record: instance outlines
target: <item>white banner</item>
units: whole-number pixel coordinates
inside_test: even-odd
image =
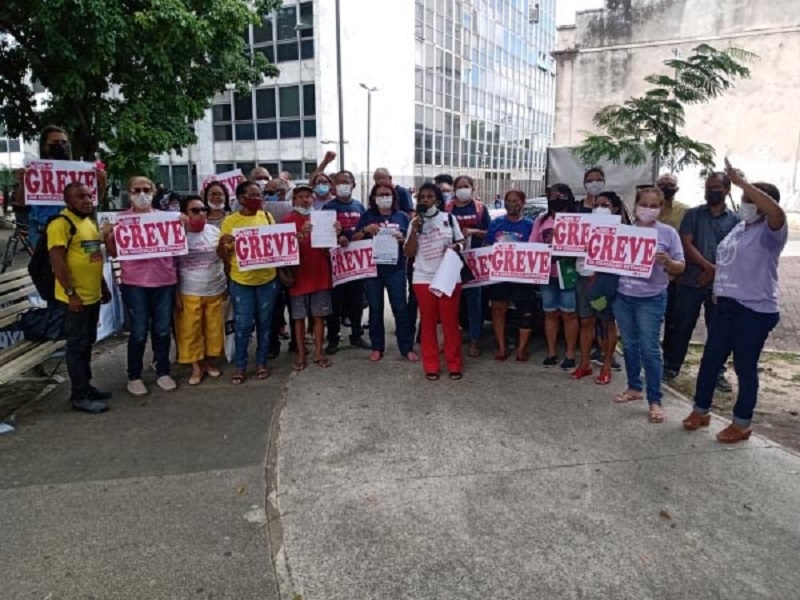
[[[549,245],[536,243],[499,243],[492,248],[490,282],[509,282],[531,284],[547,284],[550,278],[551,258],[551,249]]]
[[[93,163],[74,161],[46,160],[32,160],[27,163],[24,175],[25,204],[29,205],[64,206],[64,189],[70,182],[76,182],[84,184],[91,190],[93,204],[97,206],[98,196],[97,174]]]
[[[114,235],[117,248],[117,256],[120,261],[167,257],[184,255],[188,253],[187,239],[184,226],[179,217],[178,213],[162,212],[150,212],[137,214],[120,214],[114,227]]]
[[[586,256],[586,249],[591,229],[598,226],[619,224],[621,220],[620,215],[568,213],[556,213],[554,221],[552,248],[553,255],[562,256],[582,257]]]
[[[596,271],[641,278],[649,278],[655,261],[655,254],[657,250],[657,232],[655,228],[624,225],[598,226],[591,233],[588,244],[588,253],[586,259],[586,267]]]
[[[299,264],[299,249],[295,223],[234,229],[233,233],[235,240],[235,250],[240,271],[245,271],[295,265]]]
[[[377,276],[377,265],[373,262],[372,251],[372,239],[351,243],[346,247],[335,248],[330,251],[332,270],[332,278],[334,286],[358,280]]]

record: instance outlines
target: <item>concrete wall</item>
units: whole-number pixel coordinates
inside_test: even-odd
[[[561,28],[556,52],[558,63],[556,106],[555,145],[574,145],[583,141],[582,131],[593,131],[592,117],[602,107],[640,94],[649,87],[643,77],[655,72],[669,73],[662,61],[670,59],[675,51],[686,57],[698,43],[707,43],[718,48],[736,46],[757,54],[761,58],[751,65],[752,77],[712,103],[688,108],[686,134],[715,146],[720,168],[726,155],[752,179],[771,181],[780,187],[788,208],[800,211],[800,119],[796,118],[800,88],[800,3],[796,0],[774,0],[754,2],[747,0],[606,0],[606,8],[578,13],[575,27]],[[681,172],[681,199],[695,205],[702,201],[702,186],[696,171]]]

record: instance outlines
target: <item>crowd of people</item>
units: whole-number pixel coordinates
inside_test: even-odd
[[[378,169],[367,201],[354,199],[355,178],[348,170],[326,175],[325,168],[336,156],[330,152],[307,184],[291,184],[259,167],[238,185],[232,198],[223,184],[211,182],[200,195],[181,197],[179,207],[187,232],[189,253],[180,257],[122,261],[120,283],[130,332],[127,351],[128,391],[136,397],[149,393],[142,377],[144,352],[149,335],[158,387],[168,392],[178,387],[170,372],[170,345],[174,333],[178,361],[191,365],[190,386],[221,375],[226,298],[232,303],[235,336],[232,383],[241,385],[249,375],[248,347],[255,331],[255,378],[270,377],[270,362],[282,351],[282,337],[291,337],[294,370],[303,371],[309,362],[327,369],[340,346],[343,322],[350,327],[349,345],[370,351],[368,361],[379,362],[385,355],[384,300],[388,296],[399,353],[407,361],[418,362],[415,341],[419,344],[423,374],[430,382],[441,376],[440,329],[443,336],[444,365],[450,380],[463,378],[462,329],[468,341],[467,356],[481,356],[485,299],[489,302],[498,363],[509,359],[509,314],[513,311],[518,329],[515,360],[525,362],[540,306],[543,313],[546,351],[542,366],[566,370],[575,381],[593,376],[592,355],[602,364],[595,383],[610,384],[619,339],[622,343],[627,385],[615,402],[647,401],[649,422],[663,422],[661,382],[678,376],[701,308],[705,307],[708,337],[696,385],[694,411],[682,422],[687,431],[706,426],[714,390],[731,390],[724,371],[731,354],[739,383],[733,423],[717,436],[724,443],[747,439],[758,392],[758,359],[768,335],[778,322],[777,265],[789,231],[777,188],[767,183],[750,183],[731,164],[706,178],[705,204],[691,209],[677,200],[678,180],[672,173],[661,176],[654,186],[639,187],[630,212],[620,195],[606,188],[604,171],[596,167],[586,171],[581,201],[569,186],[557,182],[547,190],[547,210],[533,221],[524,215],[526,193],[512,188],[503,195],[504,215],[491,219],[469,176],[440,175],[418,188],[415,206],[408,190],[394,183],[388,169]],[[444,254],[503,243],[530,242],[552,244],[555,216],[567,212],[619,215],[622,223],[654,230],[657,241],[656,261],[648,278],[594,273],[582,259],[554,256],[548,284],[501,283],[464,289],[458,284],[449,296],[430,289]],[[94,250],[103,241],[112,257],[116,252],[112,224],[96,230],[87,186],[72,183],[64,189],[65,215],[77,225],[77,234],[68,240],[63,218],[49,223],[48,243],[57,280],[57,300],[64,305],[73,406],[92,413],[108,410],[108,394],[91,386],[90,352],[99,304],[108,297]],[[388,233],[398,244],[397,262],[378,266],[377,276],[333,287],[329,250],[312,246],[312,211],[335,211],[335,231],[340,247]],[[295,267],[241,269],[234,249],[234,229],[279,223],[295,225],[300,261]],[[129,213],[154,212],[155,184],[139,175],[128,180]],[[733,208],[732,185],[743,190],[738,210]],[[363,339],[364,303],[369,307],[368,341]],[[557,352],[563,336],[564,354]]]

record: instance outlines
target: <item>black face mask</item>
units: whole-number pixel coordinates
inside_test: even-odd
[[[57,143],[53,144],[47,144],[48,158],[54,160],[71,160],[71,146],[68,144],[62,144]]]
[[[714,190],[707,190],[705,194],[705,199],[707,203],[711,206],[717,206],[725,202],[726,195],[725,192]]]
[[[668,186],[659,186],[659,187],[667,200],[673,199],[676,194],[678,190],[676,187]]]
[[[549,207],[552,212],[566,212],[569,207],[569,200],[565,198],[557,198],[549,201]]]

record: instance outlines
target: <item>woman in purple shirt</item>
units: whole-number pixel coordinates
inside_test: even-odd
[[[613,304],[613,311],[624,346],[624,356],[628,386],[624,392],[616,396],[615,401],[619,403],[641,400],[645,398],[641,375],[644,366],[646,385],[646,395],[649,406],[649,421],[653,423],[663,423],[664,415],[661,405],[661,387],[663,364],[660,342],[660,332],[666,309],[667,288],[670,278],[680,274],[685,268],[685,261],[680,237],[673,227],[657,222],[665,203],[663,192],[655,186],[638,190],[635,202],[635,226],[655,228],[657,235],[657,244],[654,264],[649,279],[626,276],[620,276],[617,295]]]
[[[726,159],[726,171],[734,184],[743,190],[739,213],[741,221],[718,246],[714,289],[717,311],[710,325],[696,385],[693,411],[683,422],[684,428],[691,431],[710,425],[709,415],[717,374],[731,352],[738,381],[738,396],[733,411],[733,423],[717,434],[717,440],[722,443],[734,443],[746,440],[751,436],[751,422],[758,395],[758,361],[767,337],[780,320],[777,298],[779,257],[788,240],[788,227],[785,213],[779,206],[780,195],[776,186],[766,183],[748,184],[742,173],[732,168]]]

